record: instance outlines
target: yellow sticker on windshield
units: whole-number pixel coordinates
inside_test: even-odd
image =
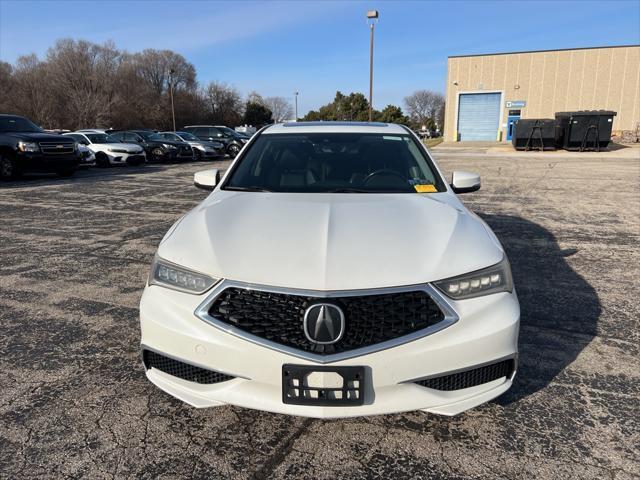
[[[437,190],[435,186],[431,184],[423,184],[421,185],[414,185],[416,192],[421,193],[432,193],[437,192]]]

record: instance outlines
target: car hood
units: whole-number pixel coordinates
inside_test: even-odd
[[[186,142],[182,142],[165,140],[159,141],[161,140],[150,140],[149,143],[168,144],[173,145],[177,147],[186,147],[190,144]]]
[[[360,289],[417,284],[445,278],[480,269],[499,262],[504,254],[499,242],[482,221],[463,207],[455,196],[448,193],[430,194],[319,194],[232,192],[218,190],[178,222],[161,243],[158,253],[164,259],[213,276],[256,284],[318,290]]]
[[[143,149],[141,145],[134,143],[107,143],[103,144],[95,144],[98,145],[103,146],[107,148],[120,149],[124,149],[130,151],[134,151],[139,152],[143,151]]]
[[[47,142],[62,142],[64,143],[75,142],[75,140],[58,134],[38,133],[19,132],[6,132],[5,135],[24,141]]]

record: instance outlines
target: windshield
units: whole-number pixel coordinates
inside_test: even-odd
[[[191,133],[183,132],[178,133],[179,137],[186,141],[198,141],[199,139],[192,134]]]
[[[279,192],[391,193],[427,193],[445,190],[426,155],[410,135],[391,135],[352,133],[310,133],[306,134],[262,134],[252,145],[233,170],[223,189],[228,190],[259,190]]]
[[[146,140],[164,140],[158,134],[151,131],[136,131],[133,133],[135,133],[142,137]]]
[[[226,134],[226,135],[234,137],[246,137],[246,135],[240,133],[228,127],[220,126],[222,127],[216,127],[220,130]]]
[[[114,143],[119,143],[118,140],[106,134],[102,134],[98,133],[97,134],[85,133],[85,135],[91,143],[99,144]]]
[[[4,117],[0,116],[0,132],[19,132],[42,133],[43,131],[42,129],[27,119],[22,117]]]

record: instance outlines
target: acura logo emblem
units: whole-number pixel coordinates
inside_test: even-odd
[[[308,340],[317,344],[332,344],[337,342],[343,337],[345,325],[344,313],[337,305],[328,303],[317,303],[308,307],[304,315],[304,332]]]

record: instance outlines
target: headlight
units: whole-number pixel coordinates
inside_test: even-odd
[[[166,287],[172,289],[194,294],[201,294],[213,286],[219,280],[208,276],[171,263],[156,256],[154,259],[149,280],[149,285],[157,285]]]
[[[506,255],[501,262],[493,266],[477,271],[451,278],[439,281],[434,283],[436,287],[449,297],[457,300],[477,297],[502,292],[513,292],[513,282],[509,263]]]
[[[174,145],[168,144],[162,144],[163,146],[164,147],[171,150],[178,148]]]
[[[18,149],[23,152],[37,152],[39,151],[39,147],[37,143],[33,142],[24,142],[20,141],[19,143],[18,141]]]

